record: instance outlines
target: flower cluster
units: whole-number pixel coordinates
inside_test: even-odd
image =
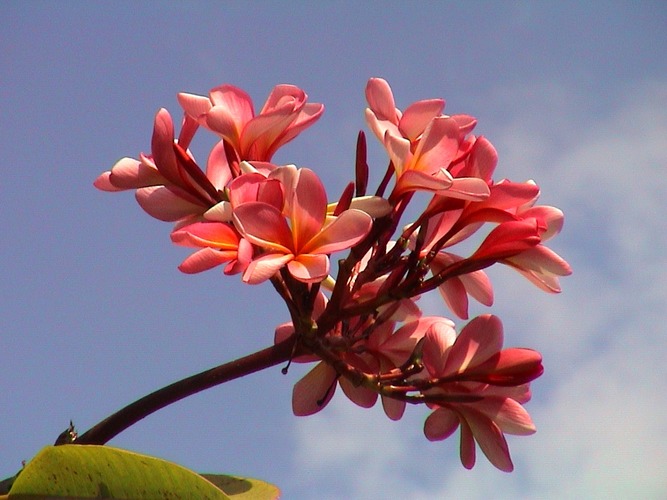
[[[468,115],[443,115],[445,102],[440,99],[421,100],[399,111],[387,81],[373,77],[366,86],[366,122],[390,158],[386,173],[374,194],[369,195],[365,134],[359,133],[354,179],[336,202],[329,202],[321,179],[310,169],[270,163],[275,151],[315,122],[323,112],[323,105],[309,102],[304,91],[288,84],[275,87],[257,116],[247,93],[226,84],[211,90],[208,97],[186,94],[177,97],[185,113],[177,139],[171,115],[163,108],[156,114],[150,153],[122,159],[96,179],[95,186],[105,191],[136,190],[137,203],[153,217],[175,223],[171,236],[173,243],[197,249],[179,265],[184,273],[197,273],[225,263],[224,274],[240,274],[244,283],[255,284],[270,280],[289,310],[291,321],[276,328],[275,343],[292,342],[295,362],[319,362],[293,389],[293,408],[295,415],[311,415],[327,405],[339,385],[348,398],[362,407],[372,407],[379,398],[389,419],[401,419],[407,403],[422,403],[432,410],[423,429],[428,440],[445,439],[460,427],[461,461],[468,469],[475,464],[475,441],[490,461],[502,471],[513,470],[505,434],[531,434],[536,430],[522,404],[530,399],[529,383],[543,372],[540,353],[524,348],[503,349],[503,329],[499,318],[487,314],[472,319],[457,336],[454,323],[447,318],[423,316],[417,302],[422,294],[437,289],[454,316],[467,320],[470,297],[489,307],[493,301],[493,288],[484,269],[498,262],[514,268],[546,292],[560,292],[558,277],[570,274],[569,264],[543,244],[562,229],[563,213],[556,208],[538,205],[539,187],[533,182],[493,181],[498,155],[489,140],[472,134],[477,121]],[[205,170],[199,167],[188,147],[199,127],[207,128],[221,138],[209,153]],[[405,222],[406,209],[418,191],[427,193],[429,199],[417,219]],[[470,255],[463,256],[451,250],[486,226],[485,236]],[[330,254],[350,250],[332,271]]]

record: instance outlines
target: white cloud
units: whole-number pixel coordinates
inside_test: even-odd
[[[405,434],[406,422],[392,424],[379,413],[353,408],[342,396],[312,422],[297,422],[299,467],[306,467],[315,485],[332,469],[341,474],[356,498],[432,498],[450,496],[461,498],[628,498],[657,498],[667,494],[664,466],[667,461],[667,364],[667,340],[662,313],[667,303],[667,219],[664,215],[667,186],[667,83],[651,82],[637,86],[613,108],[593,116],[575,93],[553,84],[498,93],[508,101],[528,103],[525,111],[492,138],[501,152],[500,174],[518,180],[534,177],[543,188],[543,200],[565,209],[566,232],[551,245],[572,262],[576,274],[563,280],[564,293],[556,297],[541,293],[510,271],[492,273],[498,302],[492,310],[504,319],[509,343],[533,345],[544,353],[547,375],[535,385],[536,397],[528,406],[538,425],[538,435],[509,441],[517,469],[511,476],[495,472],[482,456],[473,472],[456,465],[456,442],[431,444],[419,436],[424,412],[409,408],[415,431]]]

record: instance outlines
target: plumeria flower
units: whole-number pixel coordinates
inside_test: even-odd
[[[410,140],[385,133],[384,144],[396,172],[397,182],[391,197],[396,198],[408,192],[419,190],[437,192],[442,195],[460,199],[480,201],[489,196],[488,184],[482,179],[472,177],[454,178],[449,171],[450,166],[460,160],[461,133],[458,122],[452,117],[441,116],[432,119],[417,144],[414,150]]]
[[[283,167],[275,171],[275,178],[279,178],[285,188],[285,205],[284,212],[288,214],[289,224],[281,210],[266,202],[251,202],[242,204],[233,211],[235,225],[243,237],[261,249],[263,253],[252,261],[244,273],[243,280],[248,283],[259,283],[271,277],[285,265],[293,277],[302,282],[320,282],[329,275],[329,261],[328,254],[349,248],[365,237],[371,229],[372,219],[367,213],[354,209],[345,210],[332,222],[326,223],[327,197],[322,183],[312,170]]]
[[[174,128],[171,116],[166,109],[160,109],[155,117],[151,156],[141,155],[140,160],[129,158],[123,158],[114,165],[111,170],[100,175],[94,183],[97,188],[106,191],[114,191],[136,189],[136,198],[140,206],[150,215],[160,220],[170,222],[196,219],[218,202],[222,200],[224,187],[231,178],[231,174],[224,151],[220,146],[214,147],[209,156],[206,172],[202,172],[187,151],[188,144],[198,125],[192,119],[186,118],[178,141],[174,142]]]
[[[520,253],[500,261],[514,268],[534,284],[546,292],[557,293],[561,291],[558,277],[571,275],[572,271],[571,267],[563,258],[543,244],[539,244]],[[548,241],[560,232],[563,226],[564,216],[561,210],[550,206],[533,206],[539,196],[539,191],[535,198],[517,210],[516,215],[522,218],[536,217],[545,224],[546,228],[541,237],[542,242]]]
[[[369,105],[365,112],[366,120],[370,128],[379,140],[383,142],[387,133],[396,137],[404,137],[414,143],[420,138],[430,121],[434,118],[441,115],[446,103],[443,99],[432,99],[418,101],[412,104],[403,112],[396,108],[392,91],[388,83],[383,78],[370,78],[366,87],[366,98]]]
[[[230,144],[235,149],[240,160],[270,161],[277,149],[295,138],[298,134],[318,120],[325,107],[318,103],[307,103],[307,96],[304,91],[293,85],[278,85],[272,91],[259,114],[255,115],[252,99],[246,92],[234,86],[225,84],[211,90],[208,97],[185,93],[178,93],[178,100],[185,112],[203,126],[216,133]]]
[[[426,332],[423,348],[423,360],[429,377],[440,380],[438,386],[423,393],[431,399],[429,404],[434,410],[425,422],[424,431],[428,440],[441,440],[450,436],[457,428],[461,427],[461,461],[466,468],[472,468],[475,462],[475,443],[476,441],[491,463],[501,470],[509,472],[513,467],[504,434],[530,435],[536,430],[530,417],[522,405],[530,399],[529,382],[543,373],[540,354],[529,349],[514,348],[502,350],[503,336],[502,324],[496,316],[484,315],[476,318],[467,324],[457,338],[453,328],[441,325]],[[457,394],[471,397],[468,401],[456,401]]]
[[[366,110],[366,119],[371,129],[384,145],[394,166],[397,178],[397,183],[391,196],[396,199],[405,193],[417,190],[437,191],[446,191],[447,195],[457,198],[480,200],[488,196],[488,186],[479,178],[454,178],[448,169],[455,164],[468,152],[472,143],[465,140],[465,135],[475,126],[475,121],[471,117],[463,116],[452,117],[441,114],[445,104],[443,99],[422,100],[412,104],[402,113],[395,105],[391,89],[385,80],[378,78],[371,78],[367,84],[366,95],[369,106]]]
[[[495,259],[518,270],[524,276],[544,291],[555,293],[560,292],[559,277],[569,275],[572,271],[568,263],[557,254],[543,244],[562,231],[564,217],[562,211],[554,207],[546,206],[534,206],[540,194],[539,187],[532,181],[517,183],[504,180],[491,186],[489,199],[474,203],[469,203],[463,208],[459,210],[446,211],[439,215],[429,227],[428,241],[426,248],[431,249],[434,242],[441,241],[440,247],[444,248],[460,242],[475,232],[485,222],[497,222],[501,225],[493,230],[476,253],[475,258]],[[432,208],[437,203],[431,202]]]
[[[406,323],[396,330],[395,321],[391,320],[372,326],[371,334],[356,339],[343,329],[341,324],[326,336],[328,341],[335,345],[345,342],[350,343],[350,348],[339,353],[342,361],[363,372],[377,375],[390,372],[401,366],[409,359],[419,342],[433,323],[443,321],[443,318],[423,317]],[[296,384],[293,390],[292,404],[294,415],[305,416],[321,411],[332,399],[338,384],[349,399],[360,407],[370,408],[377,402],[378,393],[367,388],[356,385],[346,378],[340,376],[332,366],[322,361],[317,365]],[[383,395],[382,404],[386,415],[393,420],[398,420],[403,416],[406,402]],[[294,327],[290,322],[276,328],[275,343],[281,342],[294,333]],[[294,358],[294,362],[309,362],[318,360],[310,355]],[[349,322],[346,329],[354,331],[359,324],[358,320]],[[314,313],[318,317],[321,309],[316,306]]]
[[[436,248],[444,249],[458,243],[472,235],[486,222],[499,222],[501,226],[492,231],[474,256],[477,260],[497,261],[515,268],[542,289],[551,292],[560,291],[557,278],[571,273],[569,266],[563,259],[542,244],[562,229],[563,216],[561,211],[552,207],[533,206],[539,196],[539,187],[533,182],[517,183],[504,180],[490,186],[490,197],[478,202],[458,202],[435,195],[427,211],[442,211],[430,219],[423,249],[422,257]],[[479,270],[445,280],[438,288],[446,303],[457,316],[467,320],[468,294],[489,307],[493,301],[493,293],[491,284],[484,271]],[[441,249],[429,262],[432,273],[437,275],[464,258]]]

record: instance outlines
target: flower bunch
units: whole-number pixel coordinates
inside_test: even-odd
[[[372,407],[379,398],[390,419],[401,419],[407,403],[422,403],[432,410],[423,429],[428,440],[445,439],[460,427],[462,464],[469,469],[475,462],[475,441],[494,466],[507,472],[513,468],[504,434],[532,434],[536,429],[522,404],[530,399],[529,383],[543,373],[540,353],[526,348],[503,349],[503,327],[497,316],[483,315],[473,319],[457,334],[454,323],[448,318],[423,316],[417,302],[422,294],[437,289],[454,316],[467,320],[470,297],[489,307],[493,302],[493,287],[484,269],[498,262],[514,268],[546,292],[560,292],[558,277],[570,274],[570,266],[544,243],[562,229],[563,213],[554,207],[536,205],[540,192],[535,182],[493,181],[498,155],[489,140],[472,134],[477,121],[468,115],[443,115],[445,103],[442,99],[419,100],[402,111],[397,108],[388,83],[373,77],[366,86],[366,122],[389,156],[388,168],[376,191],[369,196],[365,135],[359,132],[354,179],[335,202],[330,202],[320,178],[311,169],[270,163],[275,151],[315,122],[323,112],[323,104],[309,103],[306,94],[295,86],[275,86],[258,115],[248,94],[228,84],[212,89],[208,97],[179,93],[184,114],[178,138],[170,114],[162,108],[155,118],[150,154],[122,159],[96,179],[95,186],[106,191],[134,189],[139,205],[154,218],[176,223],[170,237],[174,243],[196,249],[179,267],[184,273],[197,273],[224,264],[225,275],[241,274],[241,281],[252,285],[269,280],[287,305],[291,321],[277,327],[274,342],[292,342],[294,362],[319,362],[293,389],[293,413],[305,416],[319,411],[330,401],[338,385],[350,400],[363,407]],[[190,141],[201,126],[220,136],[202,170],[189,150]],[[490,228],[470,256],[453,252],[455,246],[485,227]],[[406,221],[406,210],[417,192],[426,192],[429,199],[416,219]],[[329,256],[347,250],[333,267]]]

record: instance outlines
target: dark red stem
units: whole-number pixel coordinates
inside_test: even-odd
[[[134,402],[103,420],[74,440],[74,444],[93,444],[102,445],[123,431],[152,413],[184,398],[204,390],[226,382],[288,361],[294,355],[294,339],[290,338],[280,343],[257,352],[181,380],[160,389]]]

